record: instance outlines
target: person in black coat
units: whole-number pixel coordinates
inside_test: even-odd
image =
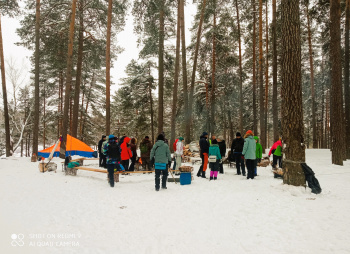
[[[208,133],[204,132],[203,133],[200,137],[199,145],[200,147],[200,156],[202,160],[202,165],[201,165],[197,174],[198,177],[206,178],[205,173],[207,168],[208,160],[209,146],[208,137]]]
[[[242,155],[243,148],[244,144],[244,140],[241,136],[240,132],[237,132],[236,135],[236,139],[233,140],[231,148],[231,153],[235,158],[236,163],[237,175],[241,175],[241,169],[244,177],[246,175],[245,168],[244,159]]]
[[[106,163],[106,156],[103,154],[102,147],[103,142],[106,140],[106,135],[102,135],[102,137],[100,141],[99,140],[98,145],[99,161],[99,167],[105,167]]]
[[[217,139],[220,151],[220,152],[222,159],[223,160],[226,154],[226,143],[222,136],[219,136]],[[220,163],[220,168],[219,173],[222,174],[224,173],[223,168],[223,163]]]

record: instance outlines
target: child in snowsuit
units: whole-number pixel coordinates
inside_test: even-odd
[[[254,138],[256,142],[256,160],[255,165],[254,176],[257,176],[257,164],[261,162],[262,156],[262,146],[259,142],[259,138],[256,136],[254,136]]]
[[[222,158],[220,153],[220,149],[218,143],[216,139],[215,138],[212,142],[211,146],[209,148],[209,152],[208,156],[216,156],[216,160],[215,162],[211,162],[210,161],[209,166],[211,170],[210,175],[210,180],[217,180],[218,170],[219,172],[220,166],[220,161]]]
[[[113,135],[109,135],[109,139],[107,144],[106,144],[104,148],[106,157],[106,162],[107,166],[109,183],[111,187],[114,187],[114,173],[118,168],[118,171],[124,171],[122,167],[120,165],[121,155],[121,151],[120,147],[116,141],[116,139]]]

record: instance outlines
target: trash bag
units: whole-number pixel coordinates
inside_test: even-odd
[[[303,169],[305,176],[306,180],[308,183],[308,187],[311,188],[312,192],[313,193],[318,194],[322,192],[322,190],[318,181],[316,177],[315,178],[315,174],[313,171],[306,163],[301,163],[301,165]]]

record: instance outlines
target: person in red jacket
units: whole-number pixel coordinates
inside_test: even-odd
[[[132,157],[132,153],[129,146],[129,143],[131,139],[128,137],[126,136],[121,139],[121,141],[122,141],[120,146],[121,150],[121,163],[123,166],[125,170],[125,171],[129,171],[129,161]]]

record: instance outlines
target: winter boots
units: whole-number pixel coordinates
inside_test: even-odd
[[[197,173],[197,177],[200,177],[203,171],[202,172],[202,167],[201,165]]]
[[[202,171],[202,175],[201,176],[202,178],[206,178],[206,174],[205,176],[206,172],[204,171]]]

